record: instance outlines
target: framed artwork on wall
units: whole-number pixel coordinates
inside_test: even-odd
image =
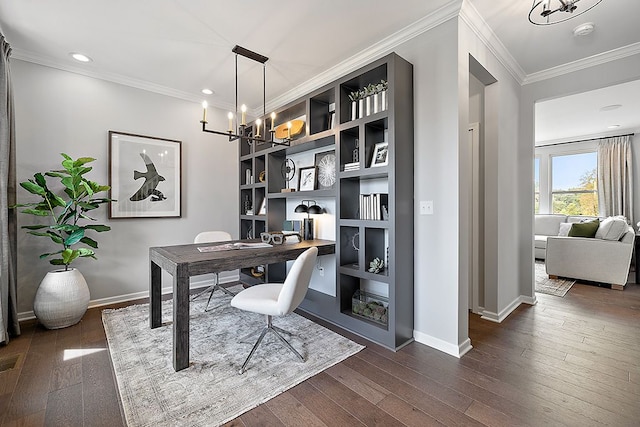
[[[336,183],[336,160],[335,151],[324,152],[315,154],[315,165],[317,168],[317,189],[320,190],[334,188]]]
[[[310,191],[315,190],[316,176],[316,172],[317,168],[314,166],[310,167],[300,168],[299,172],[298,191]]]
[[[109,218],[142,218],[181,217],[181,141],[113,131],[109,131],[109,172],[110,198],[115,199],[110,203]]]
[[[388,142],[381,142],[376,144],[375,143],[373,154],[371,161],[370,167],[375,167],[384,166],[388,165]]]

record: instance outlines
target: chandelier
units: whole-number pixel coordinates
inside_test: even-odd
[[[566,21],[576,17],[586,12],[598,4],[603,0],[534,0],[528,18],[531,23],[537,25],[550,25]]]
[[[207,111],[208,105],[206,101],[202,102],[203,110],[203,117],[200,122],[202,125],[202,131],[220,135],[228,136],[230,142],[237,140],[245,140],[250,144],[254,142],[289,146],[291,141],[291,132],[287,132],[287,137],[277,142],[275,136],[275,120],[276,116],[275,112],[271,113],[271,126],[267,132],[266,111],[266,63],[269,58],[237,45],[231,50],[235,55],[235,116],[233,112],[228,112],[228,130],[222,131],[207,129]],[[247,109],[244,104],[240,107],[241,113],[241,119],[238,124],[238,55],[242,56],[259,63],[263,64],[263,111],[264,123],[259,117],[255,122],[255,135],[253,131],[253,126],[248,126],[246,122],[246,113]],[[291,121],[286,125],[291,130]]]

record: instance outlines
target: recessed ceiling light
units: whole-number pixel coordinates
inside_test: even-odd
[[[71,52],[70,55],[76,60],[80,62],[91,62],[92,60],[91,58],[81,53],[79,53]]]
[[[206,89],[202,89],[202,93],[208,95],[212,95],[214,93],[211,89],[205,88]]]
[[[612,125],[608,126],[608,129],[615,129],[620,127],[620,125],[618,124],[614,124],[616,125]]]
[[[588,22],[590,23],[586,23],[579,25],[573,29],[573,35],[577,37],[581,36],[585,36],[593,32],[595,27],[594,23]]]
[[[600,108],[600,111],[610,111],[615,110],[623,106],[620,104],[613,104],[611,105],[604,106]]]

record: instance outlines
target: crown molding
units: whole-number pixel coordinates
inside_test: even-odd
[[[462,2],[462,0],[453,0],[435,11],[404,28],[364,49],[359,53],[336,65],[324,71],[313,78],[299,85],[266,103],[266,110],[271,111],[289,103],[350,73],[391,52],[398,46],[458,16]]]
[[[469,27],[496,58],[514,78],[521,85],[526,77],[526,73],[506,48],[497,36],[482,17],[474,6],[468,1],[464,1],[460,13],[460,17]]]
[[[558,66],[554,67],[527,75],[522,84],[525,85],[545,80],[567,74],[620,59],[640,53],[640,41],[632,44],[594,55]]]

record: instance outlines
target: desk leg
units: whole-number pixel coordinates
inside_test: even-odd
[[[149,290],[150,304],[150,328],[156,328],[161,326],[162,322],[162,307],[161,284],[161,277],[162,271],[160,267],[152,261],[150,263],[150,286]]]
[[[175,274],[173,278],[173,299],[174,303],[173,312],[173,340],[174,344],[173,353],[173,360],[174,370],[178,371],[188,367],[189,363],[189,285],[188,266],[183,264],[177,266]]]

